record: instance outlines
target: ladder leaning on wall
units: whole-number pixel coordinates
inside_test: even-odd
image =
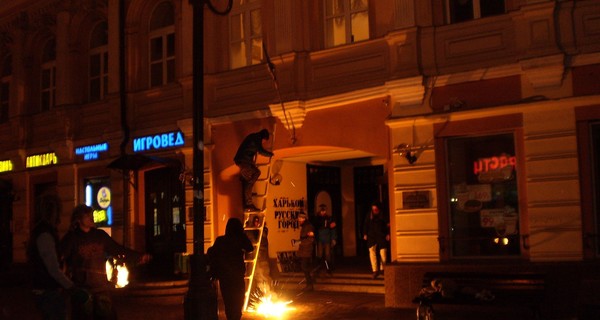
[[[254,279],[257,263],[259,258],[261,245],[266,219],[266,212],[267,196],[271,172],[271,161],[272,157],[265,157],[257,154],[257,160],[256,165],[262,173],[253,187],[253,201],[255,205],[261,211],[244,211],[244,230],[251,240],[253,244],[254,248],[253,252],[247,253],[245,257],[246,273],[244,277],[245,283],[245,296],[243,310],[247,310],[252,293],[255,286]],[[260,223],[258,227],[254,226],[253,219],[258,215]],[[272,152],[275,136],[275,129],[273,129],[271,143],[271,150]],[[266,158],[266,161],[258,161]]]

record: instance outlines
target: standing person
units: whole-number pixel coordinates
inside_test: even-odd
[[[93,209],[82,204],[75,207],[72,214],[70,229],[60,242],[59,251],[64,256],[68,272],[71,276],[72,281],[78,286],[88,291],[90,295],[86,301],[72,301],[72,318],[77,320],[98,319],[116,319],[116,313],[112,305],[112,300],[110,294],[110,288],[114,286],[107,278],[106,271],[106,261],[108,256],[125,256],[127,261],[131,261],[130,265],[149,262],[150,258],[149,254],[142,254],[124,247],[116,242],[104,231],[96,228],[93,218]]]
[[[381,203],[376,202],[372,204],[370,213],[366,218],[363,228],[363,239],[367,241],[367,245],[369,250],[370,261],[373,273],[373,279],[377,278],[380,274],[383,274],[384,264],[386,264],[387,256],[387,246],[390,238],[389,231],[389,224],[383,216]],[[378,261],[378,252],[379,254],[379,261]]]
[[[234,158],[234,162],[240,169],[240,178],[242,182],[243,196],[243,203],[245,211],[261,211],[255,207],[252,198],[252,190],[255,183],[260,175],[260,171],[256,165],[256,157],[257,153],[267,157],[271,157],[275,154],[263,148],[263,140],[269,140],[269,132],[266,128],[261,130],[247,135],[240,145]]]
[[[333,268],[332,255],[332,248],[336,245],[337,237],[336,223],[327,211],[327,207],[324,203],[319,206],[319,211],[314,221],[317,232],[317,258],[320,259],[320,263],[324,262],[326,268],[327,274],[331,276]],[[320,271],[321,266],[319,268]]]
[[[315,236],[314,229],[313,225],[307,220],[307,215],[301,212],[298,216],[298,221],[301,228],[300,233],[300,241],[299,248],[297,252],[297,256],[301,259],[301,267],[303,272],[305,276],[306,285],[304,291],[314,291],[313,280],[311,274],[312,264],[313,248]]]
[[[60,200],[55,196],[46,195],[41,197],[36,207],[38,220],[32,231],[28,245],[28,253],[29,261],[33,268],[33,292],[37,306],[41,312],[44,320],[63,320],[67,318],[66,305],[66,297],[65,290],[72,291],[74,284],[62,271],[60,265],[57,250],[59,240],[58,235],[57,227],[60,223],[60,217],[61,209]]]
[[[245,252],[252,252],[254,248],[249,238],[244,232],[242,222],[236,218],[230,218],[226,226],[225,235],[217,237],[212,247],[209,248],[207,252],[212,273],[218,278],[222,297],[224,303],[227,320],[237,320],[241,319],[245,295],[245,283],[244,278],[246,270],[244,260]]]

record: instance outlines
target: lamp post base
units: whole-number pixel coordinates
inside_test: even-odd
[[[218,320],[218,307],[217,292],[210,280],[207,270],[207,260],[205,255],[194,254],[191,258],[191,271],[188,291],[184,298],[184,316],[185,320]]]

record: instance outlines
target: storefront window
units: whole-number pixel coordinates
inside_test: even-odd
[[[85,188],[85,204],[93,208],[94,221],[98,227],[106,227],[111,226],[113,222],[112,220],[113,215],[111,202],[112,201],[109,177],[103,177],[101,178],[86,179],[84,182]]]
[[[515,146],[513,134],[504,134],[469,137],[459,137],[447,139],[447,150],[449,194],[449,231],[452,256],[457,257],[475,257],[516,256],[520,254],[520,241],[518,195],[516,173],[518,168],[515,155]]]

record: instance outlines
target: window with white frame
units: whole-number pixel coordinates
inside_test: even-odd
[[[89,101],[92,102],[102,100],[106,96],[108,84],[108,32],[107,23],[104,21],[97,24],[93,30],[90,39],[89,62],[89,72],[88,77],[89,81],[88,96]]]
[[[10,84],[10,80],[12,72],[12,58],[9,54],[2,59],[0,61],[0,123],[8,122],[9,98]]]
[[[174,10],[173,5],[169,2],[161,2],[155,9],[151,17],[149,29],[149,36],[150,86],[153,87],[164,85],[175,81],[175,39]]]
[[[328,48],[361,41],[369,39],[369,5],[368,0],[324,0],[324,6],[325,44]]]
[[[505,0],[447,0],[446,4],[448,14],[447,18],[450,23],[456,23],[501,14],[505,13],[506,10],[505,5]]]
[[[230,30],[229,43],[230,68],[234,69],[255,64],[261,63],[263,56],[262,20],[261,15],[260,0],[234,0],[236,1],[229,16],[230,18],[229,24]]]
[[[47,41],[42,52],[41,66],[40,89],[41,96],[40,105],[40,111],[47,111],[51,109],[55,106],[56,84],[56,44],[54,39],[52,39]]]

